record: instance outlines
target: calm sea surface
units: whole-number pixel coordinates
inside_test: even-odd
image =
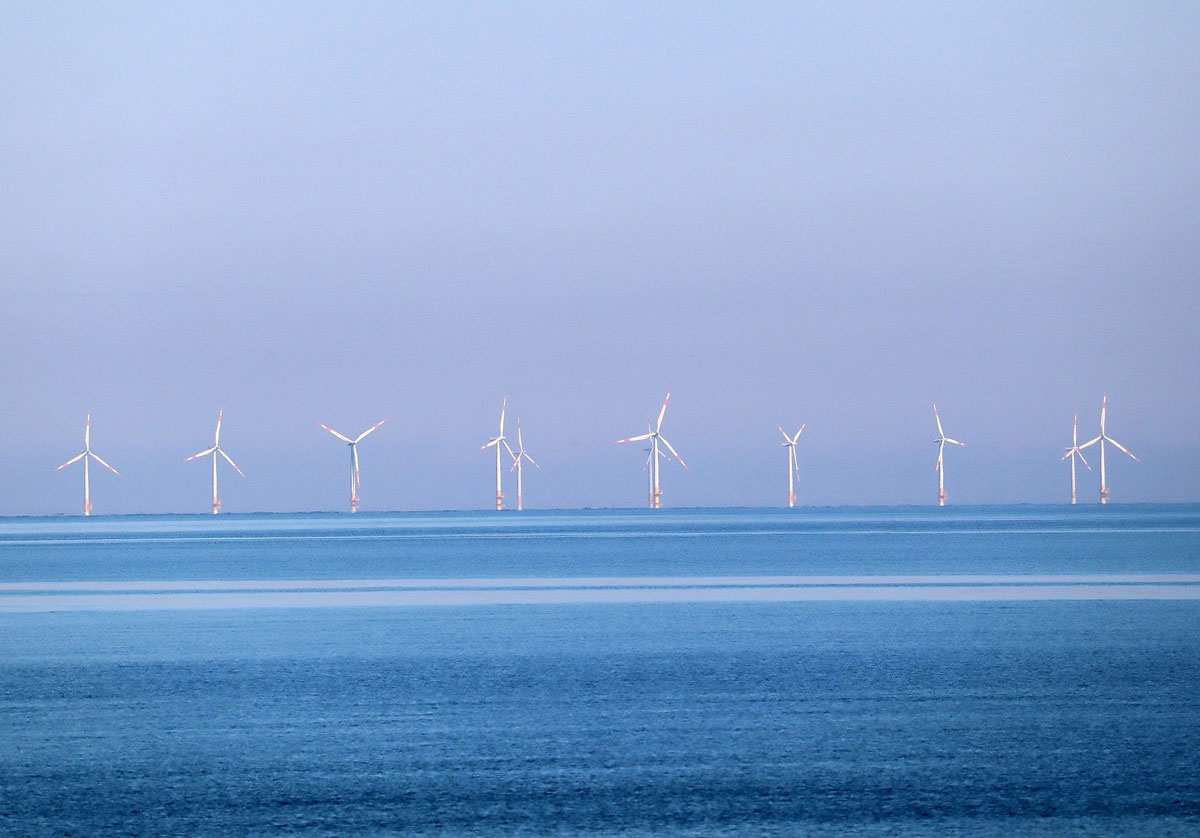
[[[1200,835],[1200,505],[641,511],[0,519],[0,835],[658,835],[817,836]]]

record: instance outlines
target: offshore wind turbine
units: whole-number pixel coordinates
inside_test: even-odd
[[[56,472],[82,459],[84,464],[84,516],[90,516],[92,505],[90,498],[90,483],[89,460],[93,459],[119,476],[119,472],[97,455],[90,448],[90,414],[88,412],[85,427],[85,448],[82,452],[56,468]]]
[[[1141,462],[1138,458],[1116,441],[1106,435],[1105,425],[1106,419],[1106,405],[1107,397],[1105,392],[1102,401],[1100,428],[1100,435],[1078,448],[1083,449],[1099,442],[1100,446],[1100,475],[1101,479],[1100,496],[1100,504],[1106,504],[1109,492],[1106,481],[1105,446],[1105,442],[1109,443],[1136,461]]]
[[[189,462],[208,455],[212,455],[212,511],[214,515],[218,514],[221,505],[218,494],[217,458],[218,454],[226,460],[241,476],[245,477],[244,473],[220,447],[219,440],[223,415],[223,407],[219,412],[214,439],[214,445],[205,450],[186,458],[185,462]]]
[[[502,472],[501,445],[512,457],[516,456],[504,436],[504,424],[507,400],[505,396],[502,403],[498,435],[480,447],[480,451],[492,447],[496,447],[496,511],[503,510]]]
[[[789,436],[781,426],[777,426],[786,441],[780,444],[789,450],[788,458],[789,462],[788,469],[788,502],[789,508],[794,507],[796,498],[795,489],[795,483],[799,476],[796,446],[800,437],[806,426],[805,422],[793,436]]]
[[[1078,445],[1077,432],[1078,421],[1076,413],[1073,428],[1073,446],[1066,451],[1061,460],[1071,459],[1071,503],[1076,504],[1076,469],[1075,462],[1076,456],[1091,472],[1091,468],[1082,454],[1080,446]]]
[[[687,465],[680,456],[661,433],[661,427],[672,391],[668,391],[661,408],[656,425],[645,434],[618,440],[613,444],[619,444],[645,440],[651,440],[650,469],[651,476],[649,504],[651,508],[661,508],[661,498],[659,458],[663,455],[659,448],[660,444],[666,447],[678,462],[688,471]]]
[[[939,452],[935,469],[939,474],[939,506],[944,506],[947,498],[944,485],[944,448],[946,443],[949,443],[960,446],[965,447],[965,443],[947,437],[944,433],[937,408],[935,402],[933,406],[939,434],[939,439],[934,441],[939,444]]]
[[[318,423],[320,427],[327,431],[342,441],[348,444],[350,452],[350,513],[357,513],[359,504],[358,491],[361,487],[361,483],[357,445],[363,439],[389,420],[385,419],[363,432],[353,440],[322,423]]]
[[[518,511],[523,510],[523,461],[526,460],[540,470],[540,467],[524,449],[519,417],[517,421],[518,431],[518,448],[515,453],[509,447],[509,452],[515,460],[509,470],[516,469],[517,475],[518,497],[517,496]]]

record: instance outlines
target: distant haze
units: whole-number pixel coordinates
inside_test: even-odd
[[[809,426],[800,442],[800,504],[936,503],[934,400],[950,435],[968,444],[946,452],[950,503],[1068,501],[1071,416],[1079,411],[1081,442],[1097,434],[1101,393],[1109,392],[1109,433],[1143,459],[1109,458],[1112,501],[1200,501],[1200,5],[1192,3],[820,4],[7,4],[0,18],[0,401],[0,516],[80,511],[83,474],[52,469],[81,450],[85,413],[93,412],[93,449],[123,473],[92,472],[95,513],[208,511],[208,464],[182,461],[210,445],[218,408],[226,408],[222,445],[249,477],[222,471],[224,511],[346,509],[347,450],[316,423],[355,435],[386,416],[392,420],[361,444],[363,510],[490,507],[494,458],[477,448],[493,436],[503,395],[543,470],[526,472],[527,507],[641,506],[647,494],[641,447],[611,442],[643,431],[669,387],[674,392],[663,430],[691,467],[663,466],[664,505],[786,505],[786,456],[777,427]],[[1080,470],[1080,501],[1095,503],[1099,476]]]

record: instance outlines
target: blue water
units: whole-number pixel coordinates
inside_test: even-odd
[[[1113,506],[547,513],[176,517],[0,519],[0,833],[19,835],[233,834],[372,835],[1197,835],[1200,823],[1200,506]]]

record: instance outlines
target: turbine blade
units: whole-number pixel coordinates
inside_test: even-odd
[[[965,447],[965,443],[958,441],[948,437],[944,437],[944,442],[951,443],[960,446]]]
[[[384,419],[359,435],[353,442],[357,443],[383,425],[389,419]]]
[[[91,457],[114,473],[115,475],[120,476],[120,472],[114,468],[105,461],[100,457],[92,452],[88,452]]]
[[[1100,441],[1102,437],[1098,435],[1097,437],[1085,443],[1079,447],[1080,450],[1085,449],[1096,443]]]
[[[668,391],[661,408],[658,418],[655,430],[660,432],[662,422],[666,412],[671,392],[672,391]]]
[[[1138,458],[1120,444],[1111,438],[1106,438],[1108,442],[1116,447],[1121,451],[1125,453],[1136,461],[1140,462],[1139,458]]]
[[[318,425],[339,439],[347,443],[355,442],[335,430],[324,424],[319,422]]]
[[[204,456],[214,453],[217,449],[215,446],[205,450],[191,456],[185,459],[185,462],[192,461]]]
[[[499,431],[499,436],[503,438],[505,417],[507,401],[505,396],[502,402],[502,408],[500,420]]]
[[[480,446],[480,450],[486,450],[486,449],[494,446],[503,441],[503,437],[496,437],[491,440],[484,445]]]
[[[944,438],[944,432],[940,420],[940,416],[937,408],[935,403],[933,403],[933,407],[935,414],[935,419],[937,423],[938,431],[940,436]]]
[[[71,459],[56,468],[55,471],[60,470],[78,461],[89,453],[85,450]]]
[[[241,476],[245,477],[245,475],[232,459],[220,448],[215,449]]]
[[[614,444],[618,444],[646,440],[653,436],[652,432],[641,435],[627,438],[615,441]]]
[[[795,435],[791,440],[793,445],[797,443],[799,438],[807,426],[805,422],[798,430]]]
[[[540,470],[540,465],[529,455],[523,451],[521,453],[523,457]]]
[[[1092,471],[1091,467],[1086,460],[1080,451],[1077,448],[1073,453],[1078,454],[1079,458],[1088,469],[1090,471]]]
[[[783,436],[786,441],[785,445],[791,442],[791,439],[788,434],[784,430],[781,425],[777,425],[780,432]]]
[[[85,451],[90,450],[90,429],[91,425],[90,416],[90,411],[87,415],[85,425]]]
[[[361,487],[361,478],[358,454],[356,444],[352,449],[355,473],[355,480],[356,486]]]
[[[223,416],[223,406],[219,411],[219,412],[214,439],[214,448],[219,447],[219,438]]]
[[[517,455],[513,451],[505,439],[502,443],[504,447],[510,455],[512,457],[515,459]]]
[[[942,469],[943,465],[943,461],[944,449],[945,441],[944,440],[939,443],[939,452],[937,460],[934,471],[936,472]]]
[[[672,454],[686,470],[690,470],[680,456],[665,438],[660,435],[660,439],[665,446],[669,449]]]

